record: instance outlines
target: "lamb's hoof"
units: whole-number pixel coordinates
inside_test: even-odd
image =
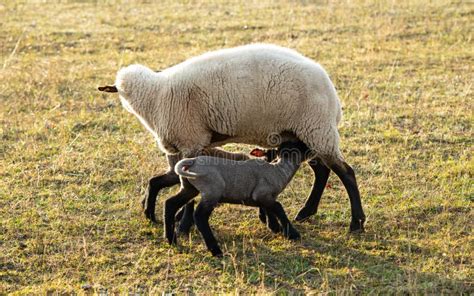
[[[272,232],[276,234],[277,233],[283,232],[281,231],[283,230],[280,224],[278,223],[268,223],[268,227]]]
[[[213,247],[209,247],[206,249],[208,249],[210,253],[211,251],[212,256],[217,257],[222,257],[222,252],[218,245],[214,245]]]
[[[350,226],[350,233],[361,233],[365,232],[364,225],[365,219],[362,219],[358,220],[352,220]]]
[[[291,231],[285,236],[290,240],[295,241],[301,239],[301,235],[295,230]]]
[[[302,208],[294,219],[294,220],[298,222],[302,222],[308,220],[311,216],[315,214],[317,212],[308,209],[306,208]]]
[[[142,198],[141,202],[142,208],[143,209],[145,209],[145,205],[147,200],[147,197],[143,197],[145,198]]]
[[[219,247],[215,247],[217,248],[214,248],[210,250],[212,254],[212,256],[218,258],[222,258],[223,256],[223,254]]]
[[[172,237],[166,237],[167,240],[169,245],[172,246],[177,246],[177,238],[175,233]]]
[[[182,223],[180,224],[179,225],[177,231],[179,235],[184,236],[188,236],[190,233],[192,227],[192,223],[191,225],[183,225]]]
[[[178,228],[178,232],[181,234],[189,234],[193,225],[194,225],[194,219],[191,217],[183,217],[186,219],[180,219],[180,222]]]

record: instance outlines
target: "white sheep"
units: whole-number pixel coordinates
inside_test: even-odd
[[[162,188],[176,184],[180,181],[171,169],[180,158],[197,156],[205,148],[218,146],[232,142],[254,144],[264,147],[276,147],[282,141],[271,141],[273,135],[290,134],[304,142],[315,155],[310,165],[317,177],[307,203],[297,215],[296,220],[301,221],[316,213],[320,198],[326,184],[331,169],[337,174],[346,188],[350,199],[352,212],[351,231],[363,231],[364,215],[354,172],[344,160],[339,148],[339,137],[337,125],[341,118],[341,105],[334,87],[325,70],[318,64],[293,50],[273,45],[254,44],[210,52],[190,59],[160,72],[155,72],[143,65],[133,65],[123,68],[118,72],[114,86],[100,87],[101,91],[118,92],[124,107],[139,118],[142,123],[155,137],[161,150],[167,154],[170,168],[166,174],[151,179],[148,191],[148,217],[154,217],[154,205],[158,191]],[[181,191],[171,199],[183,205],[198,193],[189,191],[182,183]]]

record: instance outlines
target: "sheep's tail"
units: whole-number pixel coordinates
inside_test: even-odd
[[[195,178],[200,176],[201,175],[194,172],[190,172],[189,169],[194,165],[195,161],[195,159],[189,158],[188,159],[184,159],[180,161],[176,164],[175,169],[176,174],[189,178]]]

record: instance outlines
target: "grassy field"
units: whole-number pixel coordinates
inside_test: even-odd
[[[237,2],[129,4],[0,4],[0,293],[41,294],[49,292],[194,293],[201,294],[226,293],[419,294],[474,294],[473,175],[473,41],[474,5],[459,1],[347,1],[260,2]],[[331,187],[324,193],[319,213],[307,222],[294,224],[302,235],[302,242],[293,243],[269,232],[258,220],[255,209],[225,205],[216,210],[211,222],[226,254],[223,259],[212,259],[195,229],[189,238],[181,238],[179,249],[170,248],[162,237],[162,201],[178,188],[162,191],[157,209],[158,225],[148,223],[139,205],[149,178],[167,167],[151,136],[132,115],[123,110],[116,96],[96,92],[96,86],[112,82],[119,67],[139,62],[158,70],[209,50],[255,42],[267,42],[291,47],[321,63],[327,69],[337,88],[345,110],[340,128],[343,153],[356,170],[367,218],[366,234],[349,236],[350,207],[344,188],[333,174],[330,179]],[[306,164],[279,198],[292,218],[307,198],[314,177]],[[250,146],[230,145],[229,149],[249,151]]]

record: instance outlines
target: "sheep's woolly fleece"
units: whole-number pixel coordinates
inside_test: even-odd
[[[147,129],[154,135],[163,151],[168,154],[180,152],[189,157],[211,144],[212,133],[229,136],[223,140],[212,144],[216,146],[230,142],[248,143],[266,147],[273,147],[277,145],[268,141],[270,135],[285,132],[293,133],[313,150],[320,159],[343,159],[339,149],[339,135],[336,127],[341,118],[341,105],[335,89],[325,70],[318,64],[293,50],[273,45],[261,44],[254,44],[245,46],[209,52],[159,72],[155,72],[143,65],[133,65],[123,68],[118,72],[115,84],[124,107],[137,116]]]

